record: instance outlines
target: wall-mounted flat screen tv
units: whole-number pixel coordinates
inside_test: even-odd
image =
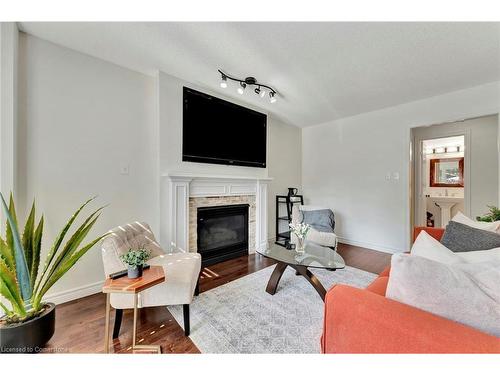
[[[182,147],[183,161],[218,164],[223,164],[265,168],[266,164],[267,124],[267,115],[197,91],[184,87],[183,92],[183,143]]]

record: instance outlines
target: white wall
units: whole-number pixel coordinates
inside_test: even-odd
[[[278,193],[286,193],[286,187],[291,186],[301,187],[300,181],[301,141],[301,129],[283,123],[268,114],[268,135],[267,168],[246,167],[186,162],[182,162],[182,135],[183,87],[186,86],[229,101],[236,102],[233,100],[162,72],[158,73],[157,80],[157,104],[159,131],[159,147],[160,151],[159,172],[163,176],[169,173],[181,173],[224,176],[238,176],[262,178],[267,177],[274,178],[269,185],[268,225],[269,238],[274,237],[274,195]],[[168,181],[167,177],[162,177],[160,194],[161,218],[161,244],[167,249],[170,242],[168,231],[168,195]],[[264,113],[262,109],[240,102],[236,103]]]
[[[40,211],[45,214],[45,238],[43,244],[44,250],[49,247],[54,237],[80,203],[94,195],[99,195],[92,208],[109,203],[88,239],[101,234],[115,226],[135,220],[148,221],[157,231],[159,219],[155,213],[157,208],[157,150],[155,146],[156,134],[154,116],[154,82],[152,78],[22,33],[20,37],[20,67],[19,107],[20,121],[18,150],[19,168],[17,197],[20,209],[25,209],[35,197]],[[95,247],[52,289],[51,294],[76,289],[91,285],[96,285],[97,291],[104,276],[99,248]],[[129,175],[120,174],[121,165],[130,165]]]
[[[301,179],[302,170],[301,166],[302,152],[302,129],[287,125],[274,119],[272,119],[269,131],[268,166],[269,176],[273,177],[273,181],[269,184],[268,199],[268,235],[269,239],[275,239],[276,235],[275,224],[276,211],[275,210],[275,195],[286,195],[288,191],[287,187],[295,187],[299,189],[299,195],[302,186]]]
[[[16,143],[17,111],[17,75],[18,53],[18,30],[15,23],[0,22],[0,27],[0,190],[7,199],[10,192],[15,190],[16,160],[16,152],[15,147]],[[0,210],[0,226],[4,223],[4,219],[2,210]]]
[[[307,202],[314,204],[328,205],[335,210],[337,222],[336,231],[344,242],[391,252],[407,251],[410,241],[410,210],[409,187],[410,161],[410,128],[420,126],[498,113],[500,108],[500,81],[359,115],[303,129],[303,146],[302,183]],[[394,171],[400,174],[398,180],[392,179]],[[385,179],[389,172],[391,179]]]

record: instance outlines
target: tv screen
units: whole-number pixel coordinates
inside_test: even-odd
[[[266,168],[266,136],[267,116],[261,113],[197,91],[184,87],[183,92],[183,161],[256,167]]]

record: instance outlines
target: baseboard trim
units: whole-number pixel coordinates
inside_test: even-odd
[[[391,248],[383,245],[371,243],[369,242],[358,241],[350,239],[343,237],[338,237],[338,242],[349,245],[363,247],[369,249],[383,252],[393,254],[401,252],[403,252],[403,250]]]
[[[99,281],[94,283],[93,283],[82,286],[64,291],[53,293],[48,294],[43,298],[45,301],[55,303],[56,305],[71,301],[101,292],[104,281]]]

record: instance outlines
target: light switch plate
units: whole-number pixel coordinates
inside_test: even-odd
[[[387,172],[385,176],[386,181],[387,180],[390,180],[391,178],[391,173],[389,172]]]
[[[392,177],[394,180],[399,180],[400,176],[399,177],[399,172],[393,172]]]
[[[122,164],[120,167],[120,174],[123,175],[129,175],[129,164]]]

